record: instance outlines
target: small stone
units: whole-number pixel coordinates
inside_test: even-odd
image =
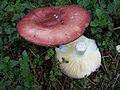
[[[117,45],[116,48],[117,52],[120,53],[120,45]]]

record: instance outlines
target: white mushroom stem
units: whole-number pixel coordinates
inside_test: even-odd
[[[97,47],[95,41],[84,36],[81,36],[81,37],[74,41],[70,43],[65,45],[61,45],[60,47],[55,49],[56,51],[56,56],[57,60],[59,60],[61,62],[60,67],[63,72],[70,77],[75,78],[84,78],[82,77],[87,76],[89,75],[97,69],[101,64],[101,55],[98,48]],[[65,61],[64,60],[69,62],[67,63],[62,62]]]
[[[83,53],[84,55],[85,50],[86,52],[87,47],[85,43],[83,42],[78,42],[76,45],[76,51],[82,55]]]

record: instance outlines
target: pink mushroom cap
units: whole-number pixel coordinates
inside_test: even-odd
[[[90,21],[90,17],[87,11],[79,6],[51,6],[53,7],[38,8],[34,9],[24,16],[24,17],[17,25],[17,30],[20,35],[21,36],[27,40],[35,44],[45,46],[57,45],[61,45],[66,44],[75,40],[81,36],[85,31],[85,29],[88,25]]]

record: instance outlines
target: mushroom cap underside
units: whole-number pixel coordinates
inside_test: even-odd
[[[99,50],[96,45],[95,41],[84,36],[82,36],[76,40],[75,41],[65,45],[60,46],[60,47],[55,49],[56,53],[56,59],[60,61],[60,68],[63,72],[65,74],[70,77],[75,78],[82,78],[89,75],[93,72],[100,67],[101,63],[101,55]],[[75,49],[76,49],[75,47],[77,43],[79,43],[80,42],[84,42],[86,44],[87,48],[85,52],[83,54],[76,51]]]

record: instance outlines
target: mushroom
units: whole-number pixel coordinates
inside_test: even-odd
[[[70,42],[76,39],[81,36],[84,32],[85,31],[85,27],[88,26],[90,20],[88,14],[88,12],[82,8],[78,6],[51,6],[53,7],[38,8],[34,9],[25,16],[17,25],[17,30],[22,37],[31,42],[38,45],[47,46],[58,45],[62,45]]]
[[[84,36],[82,36],[80,37],[76,40],[70,43],[65,45],[61,45],[60,47],[55,49],[56,51],[56,58],[61,62],[60,67],[63,72],[70,77],[75,78],[82,78],[89,75],[93,72],[98,68],[100,67],[101,63],[101,56],[99,50],[96,45],[95,41]]]
[[[71,66],[69,66],[71,62],[75,63],[75,62],[78,57],[81,58],[84,56],[85,53],[87,59],[88,57],[89,59],[90,55],[86,55],[89,45],[86,43],[89,43],[89,40],[86,39],[84,40],[85,37],[84,36],[80,37],[85,31],[85,29],[88,25],[90,21],[90,17],[87,11],[79,6],[50,6],[52,7],[38,8],[34,9],[27,14],[17,25],[17,30],[20,35],[21,36],[25,39],[37,45],[46,46],[57,46],[59,45],[60,47],[55,49],[56,53],[56,60],[57,58],[60,62],[61,60],[61,58],[66,58],[64,59],[69,61],[69,62],[65,64],[63,62],[60,66],[60,67],[66,75],[71,76],[69,77],[77,78],[81,77],[81,70],[83,69],[79,69],[79,71],[80,75],[75,75],[76,71],[74,67],[77,67],[76,64],[71,64]],[[74,57],[71,57],[72,55],[74,53],[69,53],[69,50],[73,50],[71,52],[77,51],[76,55],[74,55]],[[72,68],[74,69],[73,74],[74,74],[73,76],[69,69],[67,72],[68,68],[72,70]],[[79,65],[78,63],[78,68],[81,68],[81,64],[82,64],[81,62]],[[91,63],[89,64],[93,64],[92,61],[95,61],[90,59]],[[96,65],[95,69],[90,70],[93,72],[97,67]],[[96,54],[96,58],[97,56],[98,55],[100,58],[100,56],[101,55]],[[72,58],[67,58],[65,57],[69,56]],[[88,67],[85,72],[88,70],[90,69]],[[86,63],[83,63],[83,64],[87,64],[87,62],[85,59]],[[97,50],[98,53],[100,51],[96,48]],[[67,68],[62,68],[62,67],[66,67]],[[94,46],[96,47],[96,45],[92,45]],[[83,39],[83,40],[81,39],[82,37]],[[86,40],[88,41],[86,42],[85,42]],[[90,49],[91,51],[93,50],[91,49]],[[94,59],[97,60],[97,59],[98,58]],[[100,61],[99,59],[98,63]],[[66,55],[68,56],[63,56]],[[83,42],[81,42],[82,40]],[[94,49],[93,51],[95,51]],[[83,66],[82,68],[84,68]],[[91,47],[92,49],[92,46]],[[96,62],[97,64],[97,61]]]

